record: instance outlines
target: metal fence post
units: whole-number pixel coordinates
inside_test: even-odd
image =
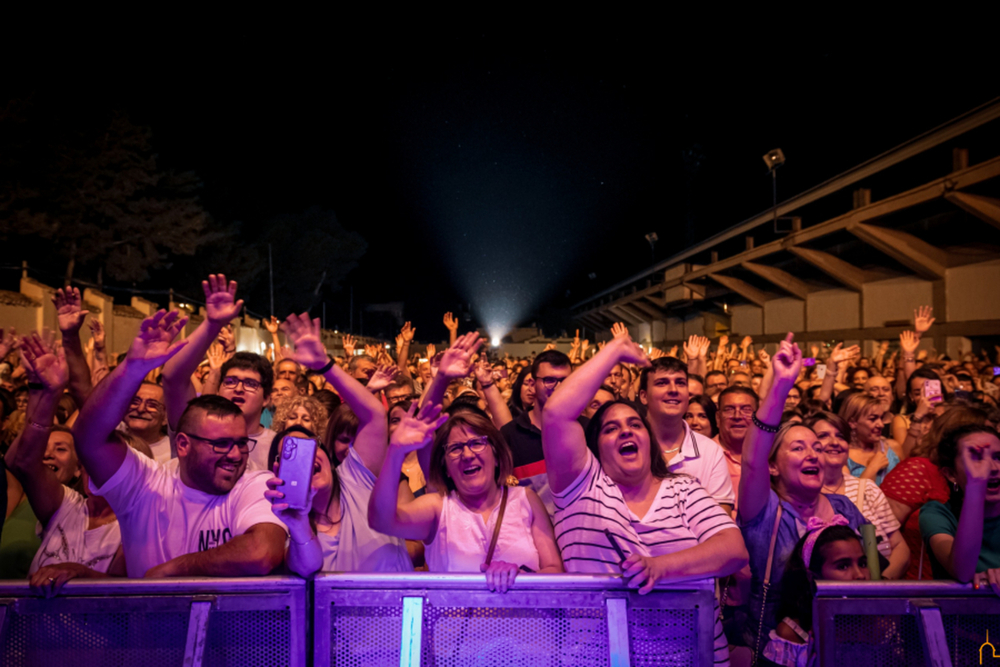
[[[207,633],[207,628],[212,601],[193,601],[191,605],[183,665],[185,667],[201,667]]]
[[[925,657],[932,667],[952,667],[952,663],[946,637],[940,608],[932,600],[922,599],[914,599],[909,602],[917,615]]]
[[[400,667],[420,667],[421,661],[422,647],[423,597],[403,597],[402,626],[400,653]]]
[[[627,598],[621,597],[608,597],[606,601],[606,607],[610,661],[611,667],[630,667],[630,656],[628,623]]]

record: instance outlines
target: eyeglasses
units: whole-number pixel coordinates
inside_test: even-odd
[[[480,453],[490,444],[488,436],[481,436],[462,443],[456,443],[446,446],[445,451],[445,457],[452,459],[456,459],[460,457],[466,447],[474,454]]]
[[[222,380],[222,386],[231,389],[235,389],[241,382],[245,391],[252,393],[258,391],[261,387],[261,383],[260,381],[248,378],[240,378],[233,376],[228,376]]]
[[[733,418],[737,413],[739,417],[748,418],[752,416],[754,412],[754,408],[751,406],[740,406],[738,409],[734,406],[727,406],[721,409],[721,414],[728,418]]]
[[[387,402],[391,405],[396,405],[400,403],[408,400],[412,400],[415,396],[411,393],[391,397],[387,397]]]
[[[556,377],[550,376],[548,377],[539,377],[535,378],[536,382],[540,383],[544,385],[546,389],[553,389],[566,379],[565,377]]]
[[[215,453],[222,454],[228,454],[231,450],[233,446],[237,447],[241,453],[246,454],[252,451],[257,442],[256,440],[248,438],[234,439],[227,438],[217,439],[208,439],[191,433],[181,432],[185,435],[196,440],[209,444]]]
[[[142,399],[138,397],[134,397],[130,403],[130,408],[135,409],[145,406],[146,410],[153,412],[160,412],[164,407],[162,403],[153,399]]]

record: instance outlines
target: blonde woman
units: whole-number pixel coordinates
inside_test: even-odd
[[[320,442],[324,442],[329,416],[325,407],[318,401],[311,397],[295,397],[280,404],[275,414],[271,427],[276,432],[280,432],[294,425],[298,425],[314,433]]]

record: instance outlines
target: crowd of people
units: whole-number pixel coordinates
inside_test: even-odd
[[[0,579],[27,578],[37,594],[52,597],[72,578],[266,575],[279,572],[479,572],[490,590],[504,593],[523,572],[613,573],[644,595],[662,581],[707,577],[718,580],[715,663],[727,665],[733,651],[745,651],[762,664],[807,665],[815,658],[811,604],[816,580],[951,579],[1000,592],[1000,382],[988,354],[951,359],[919,346],[934,322],[930,308],[915,311],[914,328],[866,358],[857,346],[800,348],[790,333],[772,355],[746,337],[738,344],[693,335],[679,350],[643,349],[620,323],[596,346],[576,338],[568,355],[550,348],[526,360],[492,353],[475,331],[458,336],[458,322],[447,313],[448,348],[416,351],[410,323],[399,332],[395,357],[379,345],[360,349],[345,335],[343,356],[330,357],[317,322],[304,314],[264,323],[274,340],[269,356],[237,351],[230,324],[241,312],[236,283],[214,274],[205,281],[206,315],[190,335],[179,338],[187,318],[164,310],[144,320],[127,353],[115,359],[105,350],[102,326],[84,310],[78,289],[59,289],[54,298],[60,330],[17,335],[9,326],[0,331],[0,413],[5,513],[0,550]],[[289,486],[276,475],[286,442],[317,443],[306,509],[285,502]],[[879,563],[868,562],[861,535],[875,541]],[[79,333],[86,322],[92,333],[86,346]]]

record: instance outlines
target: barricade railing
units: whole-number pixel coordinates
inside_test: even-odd
[[[471,665],[554,665],[578,667],[593,665],[623,667],[634,664],[713,665],[714,612],[714,582],[702,580],[662,585],[646,596],[623,587],[621,576],[521,574],[505,594],[488,591],[483,575],[442,575],[427,573],[399,574],[322,574],[315,576],[313,592],[313,664],[317,667],[405,666],[464,667]]]
[[[851,665],[893,666],[924,665],[939,667],[1000,664],[1000,652],[992,646],[1000,646],[1000,598],[987,587],[975,590],[970,586],[947,581],[924,581],[836,582],[818,582],[813,611],[813,629],[822,666],[844,667]]]
[[[7,666],[81,667],[115,665],[143,667],[197,667],[203,664],[242,667],[306,664],[308,615],[307,598],[308,582],[298,577],[267,577],[224,579],[206,578],[144,580],[134,579],[74,580],[67,583],[56,598],[46,599],[33,594],[25,581],[0,581],[0,664]]]

